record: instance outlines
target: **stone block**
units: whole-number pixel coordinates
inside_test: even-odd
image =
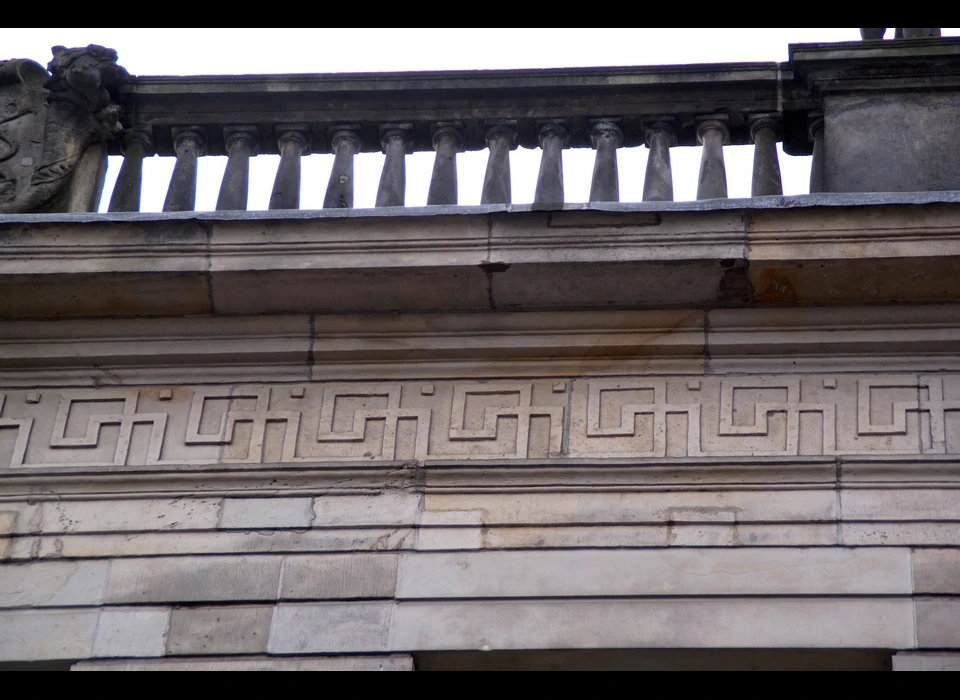
[[[223,502],[220,527],[226,529],[252,529],[309,528],[314,518],[313,498],[226,498]]]
[[[930,521],[951,520],[960,520],[960,490],[935,488],[923,489],[897,488],[899,489],[846,489],[840,492],[842,520],[877,521],[893,521],[926,520]]]
[[[278,605],[274,613],[268,647],[269,654],[380,652],[388,650],[390,630],[396,607],[395,602],[332,602],[328,603],[296,605]]]
[[[872,522],[868,523],[841,523],[841,541],[844,545],[855,546],[960,546],[960,524],[947,522]]]
[[[7,559],[11,548],[11,538],[6,537],[14,531],[15,522],[18,515],[18,511],[7,510],[9,511],[0,511],[0,561]]]
[[[483,529],[476,527],[467,527],[451,528],[437,527],[421,528],[417,531],[416,550],[469,550],[480,549],[483,545]]]
[[[112,565],[105,595],[106,603],[134,603],[242,601],[276,600],[280,578],[281,557],[252,556],[248,557],[205,557],[190,556],[170,558],[144,558],[115,560]]]
[[[419,524],[421,528],[425,527],[440,526],[479,526],[483,524],[483,513],[479,510],[424,510],[420,517]]]
[[[132,661],[90,661],[80,662],[71,667],[71,671],[413,671],[413,657],[408,655],[385,655],[381,656],[341,656],[297,658],[258,657],[240,658],[172,659]]]
[[[39,533],[50,534],[112,531],[117,532],[131,532],[165,530],[191,530],[216,528],[221,499],[191,498],[169,499],[111,500],[108,507],[104,507],[104,501],[46,501],[25,507],[16,522],[17,534]]]
[[[863,595],[908,594],[912,593],[910,553],[907,549],[743,548],[721,549],[684,549],[661,550],[493,551],[448,553],[409,553],[402,555],[397,586],[397,598],[405,599],[636,596]]]
[[[806,490],[697,492],[689,491],[631,493],[598,492],[577,493],[481,494],[426,494],[424,511],[449,510],[481,510],[483,525],[581,524],[610,523],[624,524],[657,523],[711,523],[832,521],[836,519],[836,492],[825,489]]]
[[[960,94],[956,91],[929,91],[907,93],[889,91],[829,96],[824,103],[824,116],[829,127],[824,130],[824,185],[827,192],[902,192],[952,190],[960,189],[960,168],[955,164],[959,153],[956,146],[960,131],[954,117],[960,104]],[[888,144],[886,148],[877,148],[876,143]]]
[[[919,594],[960,594],[960,549],[919,549],[913,551],[914,585],[915,592]]]
[[[898,652],[892,656],[892,671],[960,671],[960,653],[914,652]]]
[[[0,607],[43,606],[96,606],[102,603],[109,565],[108,561],[65,561],[61,562],[44,562],[14,565],[0,565]]]
[[[170,609],[105,609],[100,612],[93,648],[93,657],[155,657],[164,656],[165,638],[170,616]]]
[[[772,525],[751,523],[745,524],[707,523],[703,524],[582,526],[498,527],[486,528],[482,531],[479,548],[490,549],[564,548],[672,547],[789,546],[837,545],[837,527],[832,524],[808,524],[796,523]],[[418,533],[422,541],[424,530]]]
[[[7,661],[30,661],[85,658],[90,656],[97,626],[98,610],[65,611],[61,610],[21,610],[0,612],[0,659]]]
[[[421,506],[422,496],[416,493],[397,490],[388,490],[373,496],[324,496],[316,498],[314,502],[316,517],[313,523],[313,527],[393,526],[412,525],[416,523]]]
[[[396,589],[398,556],[393,554],[358,554],[344,555],[290,556],[284,562],[280,598],[286,600],[325,600],[334,599],[393,598]]]
[[[916,631],[917,647],[941,649],[960,648],[960,599],[950,598],[916,600]]]
[[[704,218],[681,212],[654,216],[647,212],[584,212],[532,213],[524,215],[492,216],[491,239],[488,262],[502,265],[491,273],[492,298],[498,308],[542,308],[563,306],[631,308],[639,304],[698,304],[720,298],[727,270],[718,263],[724,259],[740,260],[745,256],[743,222],[734,212],[714,212],[708,224]],[[597,227],[616,231],[615,240],[597,234]]]
[[[154,316],[166,314],[179,316],[211,313],[210,296],[207,277],[201,272],[173,272],[164,274],[119,275],[115,274],[70,274],[71,294],[65,294],[62,275],[28,275],[6,274],[0,281],[0,316],[8,318],[44,318],[57,319],[67,317],[102,316]],[[202,265],[202,256],[195,258],[198,266]]]
[[[168,654],[182,656],[197,655],[266,653],[273,606],[229,606],[225,607],[203,607],[175,608],[171,613],[166,648]]]
[[[713,599],[536,601],[400,602],[393,625],[392,650],[455,650],[635,648],[889,648],[912,648],[914,632],[912,601],[898,598],[840,599],[796,598],[719,598]]]
[[[273,222],[269,236],[275,245],[267,252],[262,244],[262,226],[259,222],[213,223],[211,268],[214,308],[225,314],[285,311],[343,311],[458,310],[489,308],[486,277],[480,266],[487,260],[489,225],[486,216],[452,217],[389,217],[328,219],[323,223],[324,233],[318,237],[315,226],[293,221]],[[309,240],[309,251],[300,247]],[[378,252],[371,256],[370,245]]]

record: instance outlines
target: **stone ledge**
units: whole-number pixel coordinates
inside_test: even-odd
[[[569,208],[559,212],[519,211],[492,213],[438,211],[430,215],[329,216],[303,212],[288,217],[188,215],[84,216],[9,216],[0,221],[0,317],[103,316],[333,312],[391,312],[742,306],[760,303],[942,302],[960,300],[960,285],[952,274],[960,254],[960,229],[955,224],[956,192],[933,197],[867,197],[834,199],[835,206],[780,205],[754,208],[737,201],[724,206]],[[929,224],[917,228],[916,217],[922,216]]]
[[[211,465],[205,468],[192,465],[153,467],[105,467],[21,468],[0,470],[0,511],[4,501],[65,502],[94,498],[198,498],[211,500],[223,497],[266,496],[300,497],[321,492],[340,496],[370,494],[393,489],[415,493],[494,493],[506,491],[544,493],[574,489],[621,492],[694,491],[709,488],[716,491],[773,489],[787,491],[841,486],[847,490],[920,488],[952,491],[960,487],[960,458],[954,455],[876,456],[849,455],[845,456],[658,458],[617,459],[483,460],[472,463],[429,460],[421,464],[406,462],[316,462],[304,464]]]

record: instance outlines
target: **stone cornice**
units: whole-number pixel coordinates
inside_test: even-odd
[[[673,307],[702,308],[813,303],[942,302],[960,300],[960,284],[954,275],[960,252],[957,195],[945,193],[932,196],[826,196],[806,198],[767,198],[761,203],[729,202],[723,205],[566,207],[561,211],[536,211],[529,207],[467,209],[438,207],[429,215],[407,210],[333,216],[309,211],[290,216],[242,215],[8,216],[0,222],[0,318],[213,314],[418,312]]]
[[[851,91],[899,90],[908,91],[920,89],[926,91],[960,87],[960,42],[955,38],[912,38],[898,41],[869,41],[790,45],[789,51],[790,64],[799,86],[804,85],[820,93],[837,93]]]
[[[332,463],[193,466],[172,467],[14,468],[0,470],[0,502],[28,498],[32,501],[102,498],[195,497],[379,493],[390,488],[425,493],[467,493],[693,491],[722,491],[840,489],[960,489],[960,462],[956,455],[858,456],[827,457],[818,456],[717,458],[666,458],[582,460],[528,460],[464,462],[385,462]]]
[[[582,376],[804,371],[927,371],[960,369],[960,306],[950,304],[819,308],[717,309],[706,312],[695,309],[635,311],[374,315],[298,315],[54,321],[6,321],[0,328],[0,386],[107,386],[202,381],[207,383],[259,381],[301,382],[319,379],[349,380],[505,376]]]

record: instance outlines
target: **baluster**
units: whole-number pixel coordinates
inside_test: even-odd
[[[323,204],[323,208],[352,208],[354,200],[354,156],[360,150],[362,143],[359,125],[337,127],[333,132],[331,139],[331,144],[335,157]]]
[[[569,137],[569,132],[565,124],[558,122],[547,122],[540,125],[538,137],[542,152],[540,167],[535,192],[534,204],[541,205],[562,205],[564,201],[564,194],[562,160],[562,150],[568,145]]]
[[[202,155],[205,147],[205,140],[202,127],[173,128],[174,146],[177,158],[163,207],[163,212],[193,211],[195,206],[198,158]]]
[[[779,117],[772,115],[758,115],[750,118],[750,136],[755,145],[753,167],[751,196],[782,195],[782,182],[776,144],[781,135],[781,130]]]
[[[517,132],[515,123],[499,123],[488,126],[485,136],[489,152],[481,196],[481,204],[512,204],[511,180],[509,156],[509,152],[517,147]]]
[[[306,126],[302,125],[295,126],[280,126],[276,127],[277,139],[280,152],[280,160],[274,184],[269,207],[271,210],[292,209],[299,209],[301,170],[301,156],[308,147],[309,139]]]
[[[103,191],[108,161],[107,144],[104,140],[89,146],[84,150],[75,166],[66,195],[65,205],[62,211],[69,212],[93,212],[98,210]]]
[[[819,193],[824,191],[824,120],[822,116],[811,115],[815,117],[809,126],[808,137],[813,143],[813,153],[811,165],[810,182],[810,193]]]
[[[376,200],[376,207],[403,206],[405,202],[405,154],[411,152],[414,144],[412,125],[406,123],[402,125],[386,125],[381,128],[381,142],[386,157],[384,163]]]
[[[143,160],[152,149],[153,145],[149,127],[137,127],[125,134],[122,141],[123,162],[111,198],[109,212],[138,212],[140,208]]]
[[[433,170],[428,193],[427,205],[456,205],[458,201],[458,195],[456,161],[456,155],[463,145],[463,134],[462,127],[455,123],[442,123],[435,125],[432,135],[433,146],[436,152]]]
[[[727,187],[723,154],[723,144],[729,141],[729,131],[724,118],[712,117],[697,121],[697,140],[703,147],[699,174],[697,200],[701,200],[727,197]]]
[[[225,144],[228,156],[228,160],[223,177],[216,207],[218,211],[231,210],[246,210],[248,201],[249,179],[249,158],[257,153],[258,133],[256,127],[245,126],[243,127],[228,127],[224,129]]]
[[[619,192],[617,150],[622,144],[622,131],[619,125],[612,120],[600,120],[594,124],[591,134],[591,143],[596,151],[595,162],[590,193],[590,202],[603,202],[608,201],[619,202]]]
[[[675,120],[669,117],[651,119],[649,126],[645,130],[645,142],[649,150],[646,168],[643,193],[643,201],[674,201],[670,148],[676,143]]]

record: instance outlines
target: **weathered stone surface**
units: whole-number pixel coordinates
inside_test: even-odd
[[[869,599],[763,598],[687,599],[668,600],[570,601],[496,601],[447,603],[427,602],[405,602],[398,605],[391,644],[391,649],[446,650],[464,649],[627,648],[913,648],[913,603],[908,599],[876,598]]]
[[[799,491],[725,491],[711,494],[692,492],[612,493],[587,493],[573,494],[553,493],[531,494],[429,494],[425,496],[425,511],[481,510],[483,525],[498,525],[601,523],[690,522],[811,521],[831,521],[837,518],[835,492],[823,490]]]
[[[314,518],[313,498],[274,498],[252,499],[226,498],[223,503],[219,526],[225,529],[244,529],[309,528]]]
[[[166,653],[172,655],[246,654],[265,653],[273,610],[273,606],[231,606],[227,607],[200,607],[176,608],[171,611],[169,629],[166,640]]]
[[[275,600],[279,585],[281,557],[189,557],[115,560],[112,564],[105,596],[106,603],[138,603]]]
[[[423,497],[419,494],[398,490],[387,490],[375,496],[340,496],[318,497],[314,502],[316,517],[313,523],[314,527],[390,526],[408,526],[417,523]]]
[[[105,609],[100,612],[93,648],[93,657],[154,657],[164,655],[165,637],[170,617],[170,609],[139,609]]]
[[[904,194],[902,201],[880,196],[836,200],[833,207],[815,198],[801,206],[787,198],[770,203],[715,204],[697,211],[679,204],[593,205],[587,210],[489,212],[446,207],[404,210],[404,216],[384,217],[366,212],[336,217],[331,209],[270,220],[270,246],[263,245],[263,216],[199,214],[205,226],[187,224],[174,214],[119,221],[100,219],[89,229],[73,229],[64,237],[67,221],[17,222],[1,242],[0,272],[8,272],[0,312],[5,317],[43,317],[230,313],[324,312],[341,313],[623,308],[801,302],[872,303],[883,301],[955,301],[960,295],[951,274],[957,258],[955,231],[939,224],[953,216],[954,201],[937,203]],[[916,201],[933,232],[909,239],[911,210],[906,201]],[[175,258],[167,254],[171,245],[181,246]]]
[[[120,534],[77,535],[57,537],[23,537],[11,540],[8,555],[11,560],[66,557],[128,557],[160,555],[213,554],[291,552],[365,551],[393,550],[413,547],[414,532],[413,528],[381,529],[362,528],[354,530],[271,531],[255,532],[177,532]]]
[[[403,599],[637,596],[776,595],[818,595],[908,594],[912,592],[910,553],[905,549],[738,549],[536,552],[496,552],[440,554],[410,553],[403,555],[397,585],[397,597]]]
[[[893,671],[960,671],[960,653],[914,652],[899,652],[893,655],[892,661]]]
[[[0,566],[0,607],[43,606],[94,606],[102,603],[109,565],[107,561],[71,561],[67,562],[50,562]]]
[[[10,555],[10,551],[12,540],[7,535],[11,534],[14,530],[14,526],[19,512],[15,510],[4,510],[0,512],[0,561],[6,560]]]
[[[940,599],[920,599],[916,601],[916,646],[920,648],[950,649],[960,647],[960,599],[952,598],[942,598]]]
[[[116,274],[78,274],[72,277],[71,293],[66,297],[61,280],[53,276],[27,275],[4,275],[0,281],[0,318],[37,318],[106,317],[119,314],[133,316],[151,316],[166,313],[177,315],[205,314],[211,311],[207,280],[201,272],[175,272],[168,274],[153,274],[135,281],[132,277]]]
[[[481,549],[484,544],[484,536],[481,528],[463,527],[452,528],[438,527],[421,528],[417,531],[416,550],[460,550]]]
[[[408,655],[384,655],[380,656],[359,656],[292,658],[260,657],[238,658],[172,659],[141,661],[101,661],[81,662],[72,666],[71,671],[413,671],[413,658]]]
[[[0,611],[0,658],[9,661],[29,661],[53,659],[78,659],[90,657],[99,614],[97,610],[67,611],[22,611]]]
[[[392,554],[352,554],[340,555],[291,556],[285,558],[279,598],[286,600],[308,600],[382,598],[392,598],[396,590],[398,557]]]
[[[914,584],[916,593],[925,594],[960,594],[960,549],[919,549],[913,551]]]
[[[220,500],[199,498],[172,499],[116,500],[110,502],[110,508],[105,508],[102,501],[46,501],[22,507],[16,523],[17,532],[21,534],[36,533],[66,533],[168,530],[209,529],[216,527]]]
[[[274,613],[267,652],[274,654],[373,652],[389,650],[390,629],[396,606],[395,602],[365,602],[361,603],[330,603],[295,605],[278,605]]]
[[[478,543],[474,548],[491,549],[588,547],[592,548],[647,547],[663,547],[810,546],[838,544],[837,526],[833,524],[780,523],[776,524],[705,523],[701,524],[629,525],[541,527],[493,527],[477,528],[475,535]],[[419,535],[421,542],[425,531],[421,530]]]
[[[780,373],[788,366],[796,370],[828,373],[842,370],[883,372],[917,370],[950,362],[950,350],[960,337],[960,327],[956,323],[959,309],[954,305],[916,305],[909,308],[879,305],[870,307],[715,309],[708,313],[709,344],[708,374]]]
[[[841,492],[841,512],[844,520],[872,521],[941,520],[960,520],[960,490],[952,489],[914,489],[900,488],[895,490],[850,489]]]
[[[952,149],[960,136],[956,121],[952,117],[960,103],[960,93],[953,90],[944,92],[910,93],[886,91],[828,97],[824,103],[825,131],[825,192],[879,192],[953,190],[960,188],[960,170],[956,169]],[[881,139],[888,147],[876,148],[876,139]],[[869,135],[863,130],[869,123]]]
[[[840,523],[840,543],[849,546],[960,546],[960,524],[940,521],[928,522],[892,522]]]

